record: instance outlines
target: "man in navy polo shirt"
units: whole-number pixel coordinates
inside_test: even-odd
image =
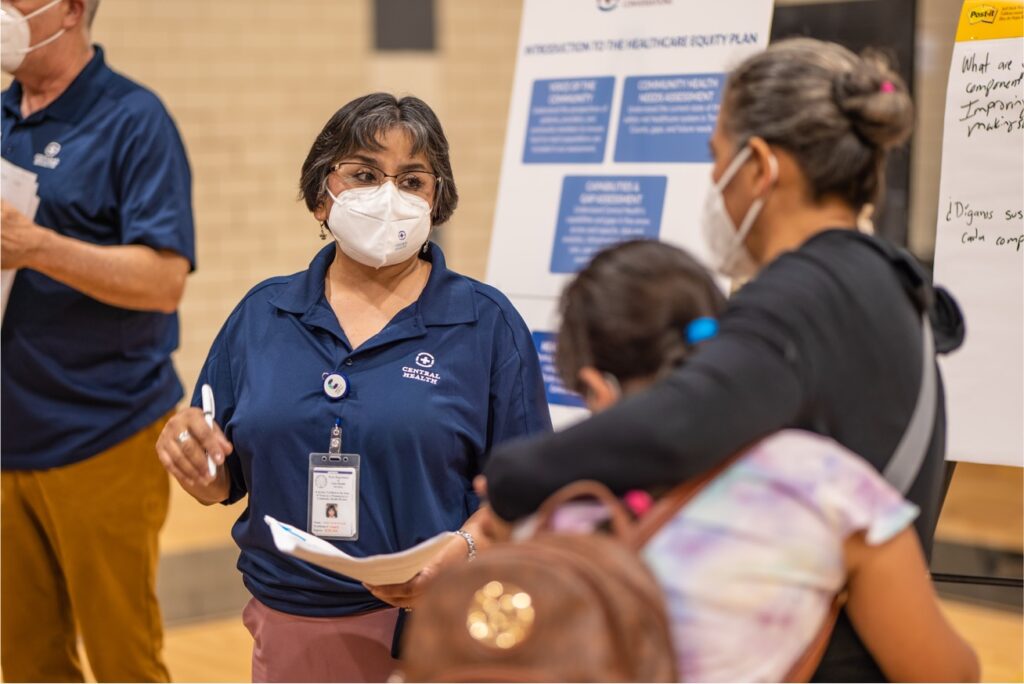
[[[157,536],[168,509],[169,483],[152,447],[166,418],[183,394],[169,357],[178,344],[177,308],[194,256],[189,167],[179,135],[163,105],[151,92],[107,68],[102,49],[91,44],[89,28],[98,0],[19,0],[3,3],[3,68],[16,78],[2,96],[2,158],[38,175],[40,206],[33,218],[3,203],[2,268],[18,269],[2,324],[2,535],[2,670],[8,681],[83,681],[75,644],[79,632],[95,676],[101,681],[168,681],[168,673],[162,661],[162,625],[155,593]]]

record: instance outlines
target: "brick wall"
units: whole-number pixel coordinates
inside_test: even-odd
[[[170,110],[184,138],[193,169],[198,269],[190,278],[181,310],[183,339],[176,360],[184,384],[191,388],[213,339],[229,312],[250,287],[266,277],[301,270],[322,244],[316,223],[296,197],[299,168],[315,135],[338,106],[376,88],[418,95],[436,108],[452,144],[454,172],[463,200],[442,236],[451,267],[480,279],[484,275],[518,35],[519,1],[438,0],[438,53],[377,53],[373,50],[370,0],[306,0],[284,3],[261,0],[108,0],[102,3],[94,25],[94,40],[104,46],[111,66],[155,90]]]

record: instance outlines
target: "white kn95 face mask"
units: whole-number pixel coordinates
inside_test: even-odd
[[[384,182],[378,187],[347,189],[336,196],[327,189],[333,203],[326,223],[344,253],[357,262],[377,269],[401,263],[415,255],[427,241],[431,227],[430,206],[427,201],[415,195],[398,190],[392,182]]]
[[[765,204],[765,198],[761,197],[754,200],[738,227],[734,223],[725,206],[723,192],[752,154],[751,147],[745,146],[731,162],[718,182],[709,186],[705,199],[701,224],[704,240],[710,251],[713,267],[722,275],[732,278],[750,278],[758,271],[758,265],[744,244],[745,239]],[[778,179],[778,164],[773,154],[769,159],[770,181],[773,185]]]
[[[61,29],[51,36],[30,47],[31,34],[28,20],[56,6],[62,0],[54,0],[27,15],[22,15],[20,11],[11,4],[7,2],[0,3],[0,67],[5,72],[11,74],[19,68],[27,54],[56,40],[65,33],[65,28]]]

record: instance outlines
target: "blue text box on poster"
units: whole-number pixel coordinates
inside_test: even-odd
[[[575,273],[587,264],[595,253],[608,246],[632,239],[658,239],[667,183],[667,176],[568,176],[564,178],[551,262],[551,273]]]
[[[627,77],[625,81],[614,158],[615,162],[712,162],[708,144],[716,123],[725,73]]]
[[[540,331],[534,331],[532,335],[537,353],[538,353],[548,404],[582,408],[586,407],[584,400],[580,395],[567,389],[561,380],[556,367],[555,358],[557,341],[555,333]]]
[[[601,163],[604,158],[614,87],[614,76],[602,77],[534,80],[522,163]]]

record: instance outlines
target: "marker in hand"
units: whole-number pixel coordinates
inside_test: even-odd
[[[203,384],[201,388],[202,408],[205,420],[208,426],[212,428],[215,411],[215,402],[212,387],[208,384]],[[209,473],[211,477],[216,476],[217,470],[217,466],[212,457],[207,452],[207,461]]]

